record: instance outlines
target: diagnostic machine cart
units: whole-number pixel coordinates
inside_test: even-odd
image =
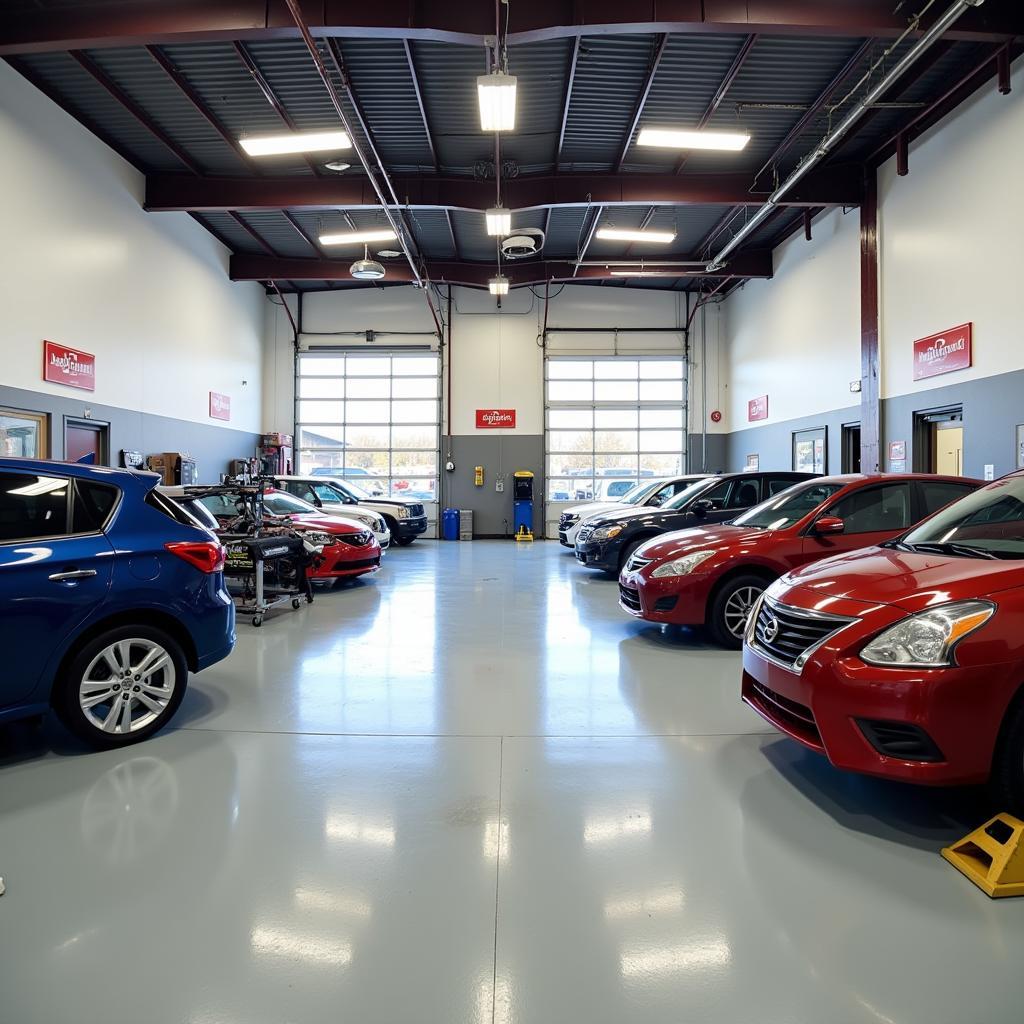
[[[520,470],[513,473],[514,535],[516,541],[533,541],[533,495],[534,473],[526,470]]]

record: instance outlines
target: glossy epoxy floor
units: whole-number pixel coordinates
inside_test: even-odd
[[[376,580],[320,596],[308,610],[279,613],[258,630],[241,624],[238,649],[228,661],[196,678],[173,730],[125,752],[86,755],[54,727],[0,732],[0,869],[8,890],[0,900],[0,1020],[5,1024],[271,1024],[358,1021],[362,1024],[621,1024],[625,1022],[1007,1024],[1021,1020],[1024,901],[991,902],[939,860],[937,849],[979,822],[976,794],[920,791],[841,775],[766,727],[737,700],[738,656],[634,622],[617,610],[615,584],[579,568],[556,544],[422,542],[392,552]]]

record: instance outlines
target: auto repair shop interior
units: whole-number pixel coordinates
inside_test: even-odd
[[[1020,272],[1024,258],[1024,5],[1017,0],[688,0],[339,3],[335,0],[0,0],[0,295],[0,638],[10,663],[0,683],[0,1020],[5,1024],[398,1024],[1019,1023],[1024,921],[1024,366]]]

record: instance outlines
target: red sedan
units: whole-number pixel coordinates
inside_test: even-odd
[[[619,576],[620,605],[627,613],[654,622],[682,625],[707,625],[718,644],[739,650],[750,609],[767,586],[785,572],[829,556],[873,545],[894,537],[933,512],[981,486],[981,481],[921,474],[858,474],[818,478],[794,486],[744,513],[730,523],[680,531],[644,544],[634,553]]]
[[[978,783],[991,778],[1004,804],[1019,813],[1024,809],[1024,552],[1024,473],[1003,478],[952,504],[900,538],[863,551],[832,558],[783,577],[766,591],[751,615],[744,641],[742,699],[784,733],[825,756],[839,768],[911,782],[934,784]]]

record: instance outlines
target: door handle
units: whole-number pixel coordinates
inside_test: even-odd
[[[82,570],[71,570],[53,574],[48,577],[49,581],[62,582],[66,582],[95,577],[97,574],[97,570],[86,569]]]

